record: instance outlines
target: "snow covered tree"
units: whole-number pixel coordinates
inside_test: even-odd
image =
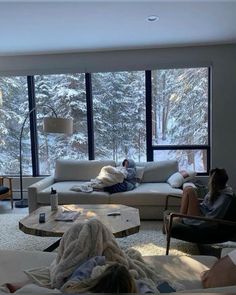
[[[0,167],[2,174],[15,174],[19,173],[19,140],[21,124],[23,123],[24,118],[28,111],[27,91],[26,78],[24,77],[0,77],[0,87],[2,95],[2,98],[0,102],[0,130],[1,134],[0,147],[1,152]],[[24,131],[24,136],[22,143],[22,150],[24,150],[23,165],[23,172],[27,173],[31,173],[30,167],[31,167],[30,143],[29,138],[29,124],[26,124],[26,127]]]
[[[125,157],[131,157],[137,160],[143,159],[145,152],[145,103],[144,76],[144,72],[114,72],[110,73],[98,73],[92,75],[93,95],[95,134],[95,140],[96,158],[107,158],[107,154],[113,159],[117,161],[122,159]]]
[[[172,69],[155,71],[155,81],[153,91],[153,106],[155,110],[156,118],[156,134],[154,134],[154,143],[159,144],[184,145],[206,145],[208,137],[208,68],[188,68],[186,69]],[[196,151],[190,150],[188,151],[175,151],[176,156],[180,162],[186,161],[184,159],[187,154],[187,162],[181,164],[186,167],[191,166],[194,170],[195,156],[200,152]],[[205,152],[200,151],[201,160],[203,164],[203,170],[206,170],[207,165]]]

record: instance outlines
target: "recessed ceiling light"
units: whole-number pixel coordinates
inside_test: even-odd
[[[159,20],[159,17],[156,15],[151,15],[149,16],[145,19],[149,22],[154,22]]]

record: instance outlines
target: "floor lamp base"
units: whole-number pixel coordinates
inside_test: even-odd
[[[24,208],[28,207],[28,199],[23,199],[15,202],[15,207],[18,208]]]

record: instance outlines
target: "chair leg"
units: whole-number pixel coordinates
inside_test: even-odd
[[[11,195],[11,207],[12,211],[14,206],[13,205],[13,195]]]
[[[170,242],[171,237],[169,231],[167,234],[167,240],[166,251],[166,255],[168,255],[169,254]]]

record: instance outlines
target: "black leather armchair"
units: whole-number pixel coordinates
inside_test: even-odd
[[[185,241],[200,244],[211,244],[220,243],[228,241],[236,241],[236,199],[235,195],[232,199],[230,206],[226,214],[224,219],[216,219],[199,216],[193,216],[182,214],[175,212],[171,213],[165,211],[164,216],[164,230],[167,235],[166,256],[169,252],[171,238],[179,239]],[[187,225],[182,222],[182,218],[186,218],[198,220],[204,221],[199,225]],[[167,208],[168,206],[168,200],[167,202]]]

